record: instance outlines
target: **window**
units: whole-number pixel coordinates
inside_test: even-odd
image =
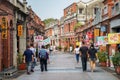
[[[70,23],[68,23],[69,33],[70,31],[71,27],[70,29]]]
[[[107,6],[105,6],[104,9],[104,14],[107,14],[108,10]]]
[[[82,14],[83,8],[79,8],[79,14]]]
[[[94,14],[97,14],[98,8],[94,8]]]
[[[119,11],[119,4],[117,3],[116,2],[115,7],[116,12]]]

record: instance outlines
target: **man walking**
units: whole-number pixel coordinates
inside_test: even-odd
[[[27,74],[30,74],[31,67],[34,55],[32,51],[29,49],[31,47],[27,46],[27,48],[24,52],[23,57],[24,55],[24,62],[26,62],[27,68]]]
[[[34,54],[34,61],[32,63],[31,68],[31,72],[34,72],[34,70],[37,60],[35,55],[36,51],[36,50],[33,46],[33,44],[30,44],[30,49]]]
[[[87,56],[88,52],[88,48],[85,44],[85,42],[82,42],[82,46],[80,48],[80,53],[82,64],[83,72],[87,70],[87,60],[88,54]]]
[[[45,71],[44,70],[44,68],[46,72],[47,70],[47,61],[49,58],[49,56],[47,50],[46,51],[45,46],[42,46],[42,48],[39,52],[40,63],[41,67],[41,72]]]

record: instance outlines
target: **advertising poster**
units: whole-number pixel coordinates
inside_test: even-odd
[[[108,36],[108,43],[111,44],[119,44],[120,42],[120,33],[109,33]]]
[[[106,36],[99,36],[101,37],[97,37],[96,41],[97,39],[97,45],[104,45],[108,44],[108,37]]]

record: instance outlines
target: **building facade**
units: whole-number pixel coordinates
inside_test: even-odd
[[[68,51],[70,46],[74,46],[75,48],[75,40],[74,31],[74,27],[77,22],[77,16],[76,18],[77,14],[77,5],[78,4],[74,3],[70,5],[64,9],[64,35],[61,36],[62,45],[63,44],[65,45],[61,47],[66,48],[67,48]]]

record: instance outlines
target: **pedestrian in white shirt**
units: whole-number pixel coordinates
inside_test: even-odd
[[[79,46],[77,45],[75,49],[74,48],[74,52],[76,57],[76,62],[79,63]]]
[[[30,48],[29,49],[33,52],[35,56],[34,57],[34,61],[32,63],[31,68],[31,72],[34,72],[34,70],[37,60],[35,53],[36,53],[36,50],[33,46],[33,44],[30,44]]]

